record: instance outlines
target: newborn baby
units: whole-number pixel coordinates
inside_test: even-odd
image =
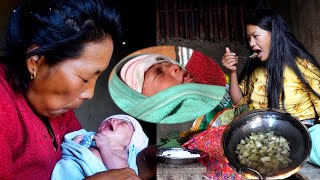
[[[147,54],[145,55],[137,56],[126,63],[121,70],[121,77],[124,82],[130,87],[136,91],[146,96],[151,96],[159,92],[168,88],[176,85],[190,83],[194,82],[192,75],[176,62],[167,57],[157,54]]]
[[[88,146],[88,142],[90,143],[93,139],[95,142],[95,146],[90,146],[89,150],[101,160],[105,165],[109,169],[118,169],[128,167],[128,147],[131,141],[134,130],[133,124],[129,121],[124,119],[114,118],[110,118],[103,121],[99,127],[96,134],[89,136],[85,136],[86,138],[82,135],[78,135],[72,140],[79,144],[83,144],[84,146]]]
[[[153,123],[168,123],[170,124],[181,123],[194,120],[200,116],[205,114],[216,107],[222,99],[226,91],[225,86],[221,86],[215,85],[198,83],[203,78],[197,78],[192,75],[179,63],[165,56],[158,54],[140,54],[138,55],[128,56],[120,61],[114,68],[110,74],[108,87],[111,97],[117,106],[126,113],[138,119]]]
[[[52,179],[65,179],[66,176],[69,179],[82,179],[88,176],[90,176],[98,172],[105,171],[111,169],[117,169],[127,167],[134,169],[138,173],[136,162],[137,154],[148,145],[148,139],[138,121],[132,117],[127,115],[116,115],[109,117],[102,122],[96,132],[88,132],[83,129],[67,134],[64,142],[61,146],[62,150],[62,158],[56,165],[52,174]]]

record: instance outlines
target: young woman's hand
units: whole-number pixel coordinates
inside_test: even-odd
[[[222,62],[223,66],[227,68],[228,69],[230,73],[235,72],[237,70],[237,66],[236,66],[238,63],[238,58],[235,53],[229,51],[231,50],[227,47],[226,46],[226,51],[223,57],[222,58]]]

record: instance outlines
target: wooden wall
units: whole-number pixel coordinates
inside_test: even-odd
[[[246,40],[244,19],[245,13],[245,8],[243,0],[231,3],[226,0],[157,0],[156,19],[156,29],[157,41],[162,41],[175,39],[196,40],[202,40],[216,42],[229,42],[236,41],[243,42]]]

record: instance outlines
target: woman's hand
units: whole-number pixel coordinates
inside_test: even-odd
[[[222,62],[223,66],[227,68],[228,69],[230,73],[235,72],[237,69],[236,65],[238,64],[238,58],[235,53],[229,51],[231,50],[227,47],[226,46],[226,51],[223,57],[222,58]]]
[[[84,178],[86,179],[84,180],[102,180],[100,179],[109,180],[140,180],[142,179],[138,177],[133,169],[129,168],[124,168],[120,169],[113,169],[102,172],[97,173],[92,176]]]
[[[145,180],[156,179],[156,175],[157,161],[156,156],[157,152],[157,148],[156,145],[152,145],[147,147],[138,153],[136,161],[137,164],[139,177],[143,180]]]
[[[236,64],[237,66],[238,62],[238,58],[235,53],[229,51],[231,50],[227,47],[226,48],[226,52],[222,58],[222,64],[229,70],[230,74],[230,80],[229,92],[233,105],[237,105],[241,100],[243,96],[242,93],[241,88],[240,90],[238,79],[236,70],[237,70]]]

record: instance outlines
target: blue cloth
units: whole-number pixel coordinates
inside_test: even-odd
[[[80,144],[88,148],[92,146],[95,147],[96,147],[95,142],[93,139],[93,135],[94,137],[93,133],[92,135],[86,135],[84,136],[82,142],[81,140]]]
[[[81,130],[72,132],[65,135],[64,142],[61,146],[62,150],[62,159],[58,161],[53,170],[51,180],[78,180],[83,179],[88,176],[90,176],[98,172],[106,171],[107,169],[101,160],[96,157],[88,148],[80,144],[78,144],[72,140],[75,136],[80,135],[91,136],[95,134],[95,132],[88,132],[82,128]],[[129,167],[133,169],[138,174],[136,162],[136,157],[138,153],[133,143],[129,148],[129,154],[128,161]]]
[[[320,133],[320,124],[316,124],[318,125],[315,125],[310,128],[309,127],[309,132],[311,137],[312,143],[312,147],[308,162],[309,162],[316,165],[320,166],[320,145],[319,141]]]

